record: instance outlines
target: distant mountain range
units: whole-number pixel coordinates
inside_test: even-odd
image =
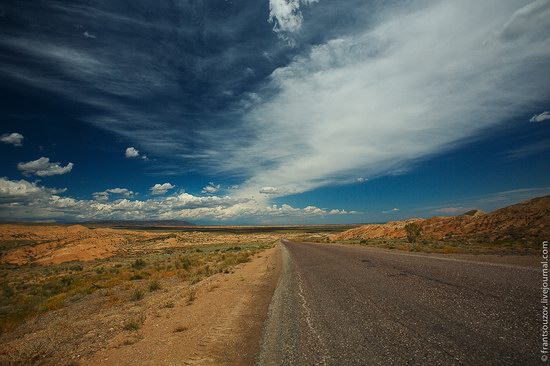
[[[188,221],[178,220],[102,220],[104,221],[99,221],[81,222],[78,224],[90,227],[179,227],[194,226],[196,225]]]
[[[484,241],[488,242],[511,241],[527,241],[532,242],[550,239],[550,196],[544,196],[499,209],[487,214],[478,210],[469,211],[459,216],[449,217],[433,217],[429,219],[413,219],[391,222],[384,224],[371,224],[348,230],[334,236],[334,240],[345,240],[383,238],[406,238],[405,225],[409,223],[416,223],[422,228],[422,237],[430,239],[444,239],[461,238],[479,242]]]

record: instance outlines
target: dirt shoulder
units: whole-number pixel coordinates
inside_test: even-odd
[[[196,293],[181,293],[172,303],[173,307],[165,307],[161,304],[152,304],[149,315],[139,329],[132,332],[123,332],[112,338],[106,347],[87,359],[82,360],[81,365],[111,364],[116,365],[249,365],[254,363],[260,347],[262,329],[272,295],[275,289],[281,269],[281,257],[279,244],[256,255],[252,261],[239,265],[234,273],[214,275],[195,286]]]

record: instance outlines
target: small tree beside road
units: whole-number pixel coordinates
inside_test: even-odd
[[[410,223],[406,225],[405,224],[406,236],[407,234],[407,239],[409,242],[414,244],[421,236],[422,234],[422,230],[421,226],[417,223]]]

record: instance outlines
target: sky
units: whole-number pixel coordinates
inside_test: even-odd
[[[382,222],[406,218],[460,214],[473,208],[489,211],[550,192],[550,0],[488,0],[484,1],[418,0],[206,0],[202,1],[84,0],[59,1],[19,0],[0,3],[0,220],[58,221],[65,222],[108,220],[185,220],[199,224],[277,224]]]

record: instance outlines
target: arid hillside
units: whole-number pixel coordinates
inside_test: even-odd
[[[372,224],[363,226],[334,235],[332,240],[360,240],[382,238],[394,239],[406,237],[405,225],[412,222],[416,222],[421,226],[423,239],[444,239],[461,238],[476,241],[490,242],[524,240],[529,242],[547,239],[550,235],[550,196],[545,196],[526,201],[494,211],[488,214],[475,210],[471,211],[459,216],[451,217],[433,217],[429,219],[414,219],[391,222],[384,224]]]
[[[242,240],[263,242],[276,240],[276,236],[269,234],[237,235],[230,233],[221,233],[211,234],[204,232],[173,232],[130,230],[123,230],[108,228],[97,228],[91,229],[81,225],[64,226],[60,225],[17,225],[5,224],[0,226],[0,263],[21,265],[34,263],[43,265],[48,264],[57,264],[74,261],[88,261],[112,257],[116,254],[121,254],[133,252],[148,252],[154,250],[189,247],[195,245],[239,244]]]

